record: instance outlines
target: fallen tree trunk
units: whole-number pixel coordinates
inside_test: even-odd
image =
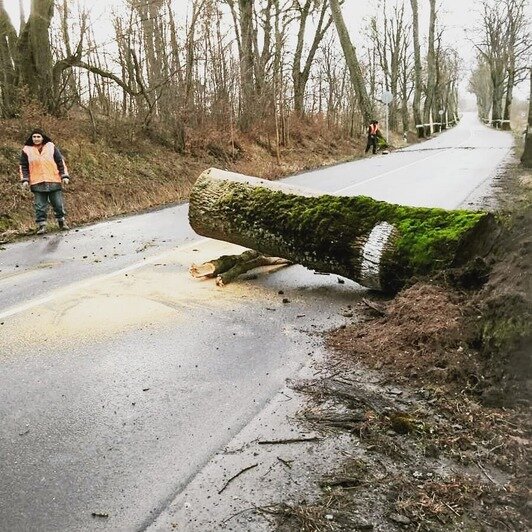
[[[200,175],[190,194],[189,218],[192,228],[201,235],[234,243],[258,251],[262,254],[285,258],[315,270],[339,274],[370,288],[393,293],[400,289],[411,276],[427,275],[449,267],[460,266],[476,256],[484,256],[491,248],[499,229],[494,217],[491,213],[459,210],[452,211],[436,208],[419,208],[396,205],[361,196],[354,197],[322,195],[276,182],[272,182],[211,168]]]

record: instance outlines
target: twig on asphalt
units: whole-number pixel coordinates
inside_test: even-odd
[[[291,462],[294,460],[288,461],[283,459],[279,457],[276,458],[287,467],[290,469],[292,468]]]
[[[286,401],[282,401],[285,402],[289,401],[293,399],[293,397],[289,396],[289,395],[282,391],[281,394],[285,396],[286,397],[287,397]]]
[[[222,521],[221,524],[223,525],[235,517],[241,514],[251,510],[256,510],[257,508],[253,506],[249,508],[246,508],[235,513],[230,516]]]
[[[317,437],[304,437],[302,438],[293,438],[277,440],[263,440],[258,442],[259,445],[272,444],[285,444],[296,443],[307,442],[318,441],[321,439]]]
[[[257,463],[243,469],[240,471],[235,475],[228,480],[225,484],[218,492],[218,494],[220,494],[227,488],[230,483],[238,477],[245,472],[258,466],[258,463]]]
[[[261,478],[265,478],[271,472],[275,465],[275,463],[272,463],[265,473],[261,476]]]

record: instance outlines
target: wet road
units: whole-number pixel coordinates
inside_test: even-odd
[[[195,281],[187,275],[188,265],[239,250],[236,246],[196,237],[186,222],[187,205],[94,225],[63,235],[53,235],[9,245],[0,254],[0,476],[0,530],[139,530],[147,528],[218,449],[238,433],[306,361],[316,342],[307,332],[340,323],[342,310],[366,293],[354,283],[339,284],[336,276],[317,276],[299,266],[268,272],[218,290],[211,281]],[[398,203],[452,208],[465,205],[488,184],[512,146],[511,135],[486,129],[471,115],[465,115],[460,125],[430,141],[389,155],[369,158],[291,177],[286,182],[334,194],[365,195]]]

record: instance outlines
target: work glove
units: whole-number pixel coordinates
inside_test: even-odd
[[[69,178],[70,180],[69,176],[64,175],[66,176],[62,176],[62,184],[67,185],[69,184]]]
[[[29,182],[27,181],[22,181],[21,185],[23,189],[23,190],[27,190],[29,187]]]

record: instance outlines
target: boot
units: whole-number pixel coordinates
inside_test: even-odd
[[[46,233],[46,224],[42,223],[40,225],[39,223],[36,233],[38,235],[42,235]]]
[[[64,219],[62,220],[58,220],[58,224],[59,228],[61,231],[65,230],[69,230],[70,228]]]

